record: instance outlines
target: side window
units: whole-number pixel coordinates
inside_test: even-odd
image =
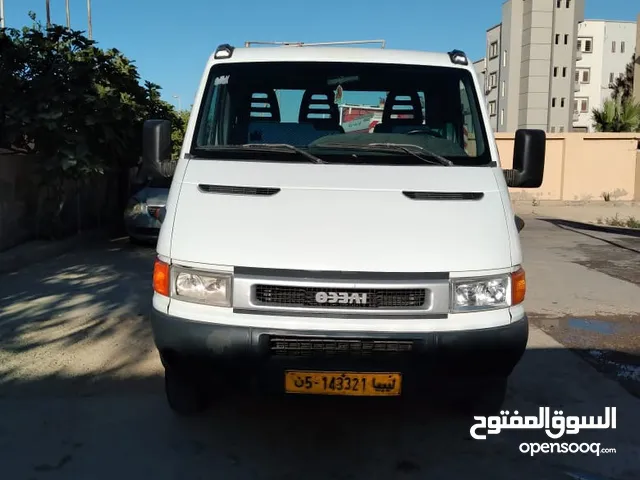
[[[463,118],[463,146],[467,154],[472,157],[479,156],[484,153],[485,147],[481,134],[476,136],[476,132],[482,132],[480,121],[482,117],[477,107],[477,102],[474,88],[472,83],[465,77],[460,83],[460,96]]]
[[[201,120],[201,126],[198,133],[197,144],[199,146],[215,145],[221,143],[215,127],[221,123],[217,120],[220,115],[219,106],[221,98],[223,98],[222,85],[215,85],[209,89],[209,93],[201,108],[202,115]]]

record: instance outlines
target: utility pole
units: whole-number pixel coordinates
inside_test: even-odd
[[[87,0],[87,4],[88,22],[88,36],[89,40],[93,40],[92,31],[92,23],[91,4],[91,0]]]
[[[46,24],[47,28],[50,28],[51,26],[51,17],[50,4],[50,0],[45,0],[46,6]]]
[[[65,0],[66,14],[66,23],[67,29],[70,29],[70,6],[69,4],[70,0]]]
[[[0,0],[0,28],[5,28],[4,6],[4,0]]]

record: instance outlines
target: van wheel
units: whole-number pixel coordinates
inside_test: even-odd
[[[202,412],[208,408],[208,396],[202,384],[195,378],[185,372],[175,369],[169,368],[165,368],[165,391],[168,403],[171,409],[176,413],[182,416],[191,416]]]
[[[458,397],[455,402],[455,406],[465,414],[476,415],[492,415],[498,413],[502,408],[506,398],[508,382],[508,377],[485,378],[480,381],[467,391],[465,395]]]

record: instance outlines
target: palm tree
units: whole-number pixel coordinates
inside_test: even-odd
[[[634,69],[636,61],[636,55],[634,53],[630,62],[626,65],[625,72],[616,78],[614,82],[609,85],[609,88],[612,89],[611,98],[615,100],[620,100],[624,101],[632,98],[633,94],[634,74]]]
[[[609,99],[605,101],[601,110],[595,109],[592,110],[592,117],[596,131],[601,132],[633,132],[640,131],[640,103],[634,103],[632,99],[620,100]]]

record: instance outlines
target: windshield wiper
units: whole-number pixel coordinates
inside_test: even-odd
[[[454,166],[454,163],[446,158],[417,145],[411,144],[387,143],[372,143],[360,145],[354,144],[343,144],[336,143],[332,144],[325,144],[315,145],[316,148],[332,148],[339,149],[341,148],[353,150],[376,151],[384,150],[389,151],[401,151],[407,154],[414,156],[427,163],[434,165]]]
[[[320,158],[304,150],[289,144],[271,144],[249,143],[251,144],[233,145],[214,145],[196,148],[199,150],[231,150],[235,151],[242,150],[249,150],[264,151],[284,153],[294,153],[302,156],[317,164],[324,164],[328,163]]]

